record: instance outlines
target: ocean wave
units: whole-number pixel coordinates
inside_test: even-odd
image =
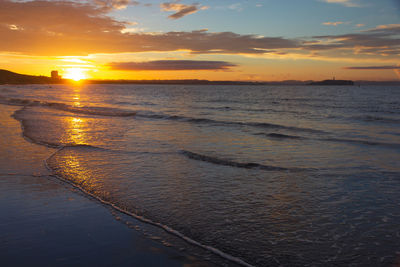
[[[396,143],[389,143],[374,141],[364,140],[356,139],[352,139],[334,138],[326,138],[322,139],[317,139],[321,141],[336,142],[348,143],[366,145],[375,146],[379,146],[391,148],[396,148],[396,149],[400,148],[400,144]]]
[[[278,139],[305,139],[305,137],[298,136],[292,135],[283,134],[279,133],[258,133],[255,135],[262,135],[273,138]]]
[[[328,138],[313,138],[300,136],[290,135],[278,133],[255,133],[255,135],[261,136],[265,136],[269,138],[276,139],[291,139],[306,140],[304,139],[311,140],[329,142],[341,143],[345,143],[359,145],[380,146],[382,147],[393,148],[397,149],[400,148],[400,144],[396,143],[389,143],[374,141],[358,139],[336,138],[332,137]]]
[[[360,120],[368,122],[374,122],[391,123],[400,123],[400,119],[386,117],[378,116],[367,115],[363,116],[358,116],[352,117],[353,119]]]
[[[187,157],[191,159],[207,162],[219,165],[229,166],[233,167],[251,169],[260,169],[270,171],[286,171],[290,169],[281,167],[274,166],[270,166],[257,163],[242,163],[219,158],[200,154],[185,150],[181,150],[181,153]]]
[[[68,149],[73,149],[83,151],[96,151],[114,153],[118,154],[133,155],[141,155],[145,154],[158,155],[163,155],[167,156],[172,155],[176,155],[176,151],[162,151],[164,152],[148,151],[138,150],[130,151],[117,149],[95,146],[87,144],[82,144],[66,143],[68,144],[63,144],[58,146],[59,150]]]
[[[146,113],[138,112],[135,116],[144,118],[159,119],[170,120],[188,122],[193,123],[206,124],[223,125],[242,126],[247,127],[247,126],[259,128],[278,129],[282,129],[286,130],[306,132],[313,133],[327,133],[323,131],[315,129],[308,128],[304,128],[292,126],[287,126],[278,124],[263,122],[251,122],[229,121],[223,121],[211,119],[203,118],[196,118],[177,115],[172,115],[152,113]]]
[[[24,106],[37,106],[50,108],[58,110],[65,111],[77,114],[92,115],[108,116],[117,117],[128,117],[133,116],[137,113],[134,111],[114,108],[106,107],[85,107],[87,106],[79,107],[73,106],[63,103],[53,102],[49,102],[36,100],[26,99],[12,98],[8,98],[0,97],[0,103],[9,105]]]
[[[260,135],[275,139],[296,139],[300,140],[300,139],[304,140],[305,139],[309,140],[322,141],[328,142],[345,143],[360,145],[379,146],[391,148],[396,148],[396,149],[400,148],[400,144],[396,143],[388,143],[375,141],[365,140],[356,139],[336,138],[310,138],[306,137],[289,135],[278,133],[257,133],[254,135]]]
[[[105,101],[111,104],[123,105],[134,106],[140,105],[149,106],[153,106],[158,105],[150,102],[135,102],[119,101],[118,102],[112,101]]]
[[[265,122],[251,122],[229,121],[225,121],[203,118],[196,118],[177,115],[171,115],[159,113],[140,112],[129,110],[106,107],[86,107],[88,106],[79,107],[73,106],[63,103],[42,101],[30,99],[11,98],[7,98],[0,96],[0,103],[9,105],[24,106],[36,106],[45,107],[77,114],[122,117],[130,117],[134,116],[146,118],[170,120],[193,123],[206,124],[227,125],[247,127],[247,126],[261,128],[276,129],[280,129],[313,133],[325,133],[324,131],[315,129],[289,126]]]
[[[240,123],[241,125],[258,127],[263,128],[268,128],[283,129],[295,131],[309,132],[312,133],[327,133],[324,131],[315,129],[298,127],[292,126],[287,126],[276,124],[260,122],[250,122],[246,123]]]

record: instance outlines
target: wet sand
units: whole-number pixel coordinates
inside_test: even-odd
[[[50,172],[45,168],[43,160],[56,151],[54,149],[30,143],[22,137],[20,124],[11,117],[12,113],[21,107],[13,107],[0,105],[0,241],[0,257],[2,266],[136,266],[202,266],[210,264],[179,250],[175,247],[171,247],[162,237],[154,237],[154,230],[150,236],[151,227],[132,218],[119,213],[91,198],[69,185],[51,176]]]

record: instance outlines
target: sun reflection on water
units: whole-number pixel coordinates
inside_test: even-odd
[[[80,98],[80,94],[76,93],[75,93],[73,97],[73,102],[74,100],[73,105],[75,107],[80,107],[81,105]]]
[[[74,117],[66,117],[65,119],[66,129],[67,129],[65,137],[64,143],[75,144],[73,145],[83,144],[87,144],[87,138],[85,128],[87,128],[87,123],[85,119],[84,118]]]
[[[58,166],[56,170],[56,174],[60,176],[69,180],[84,190],[91,193],[95,194],[103,199],[109,199],[109,194],[104,188],[103,181],[101,180],[105,178],[100,176],[91,168],[89,168],[87,158],[75,149],[81,149],[76,147],[70,147],[62,151],[55,156],[51,158],[50,163],[53,166]]]
[[[73,89],[72,101],[72,105],[75,107],[80,107],[82,106],[81,101],[82,103],[82,96],[81,92],[82,88],[81,86],[74,86]]]
[[[91,181],[92,176],[87,168],[84,167],[81,163],[79,157],[78,157],[73,153],[69,155],[61,158],[60,165],[62,166],[61,170],[62,170],[60,174],[64,177],[67,177],[75,183],[80,186],[85,186],[90,181]]]

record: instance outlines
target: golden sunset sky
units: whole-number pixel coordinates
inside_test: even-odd
[[[400,76],[400,3],[396,0],[240,0],[187,1],[183,0],[166,2],[162,1],[99,0],[77,1],[20,1],[0,0],[0,68],[26,74],[49,76],[51,70],[58,70],[64,78],[118,79],[192,79],[262,81],[298,80],[318,80],[330,78],[360,80],[398,80]]]

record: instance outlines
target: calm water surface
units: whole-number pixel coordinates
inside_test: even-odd
[[[25,136],[33,142],[60,148],[57,152],[46,160],[48,166],[58,176],[121,208],[178,231],[189,238],[257,266],[336,265],[358,265],[392,266],[400,263],[400,87],[380,86],[352,87],[264,86],[109,85],[10,86],[0,86],[0,103],[22,106],[13,116],[22,123]]]

